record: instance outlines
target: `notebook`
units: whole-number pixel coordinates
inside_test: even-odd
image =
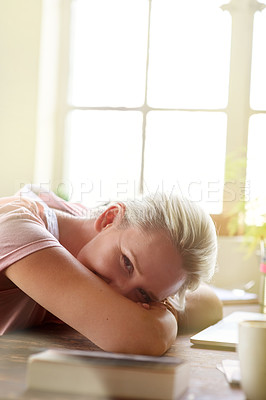
[[[191,343],[202,346],[206,346],[225,347],[233,349],[236,349],[236,345],[238,344],[238,322],[245,320],[261,320],[266,321],[266,315],[259,313],[238,311],[232,313],[215,324],[207,328],[196,334],[190,338]]]

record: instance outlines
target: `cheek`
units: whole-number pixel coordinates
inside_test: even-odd
[[[76,257],[78,261],[82,263],[85,266],[90,269],[90,265],[91,261],[89,257],[90,252],[89,245],[87,244],[82,248]]]
[[[93,272],[99,275],[103,276],[107,278],[116,270],[118,264],[119,258],[114,250],[110,248],[109,244],[103,245],[95,241],[96,242],[91,242],[84,246],[81,250],[77,256],[77,258],[85,267],[89,269]]]
[[[99,268],[99,266],[103,264],[102,259],[102,252],[98,245],[92,241],[83,246],[83,247],[78,254],[76,258],[87,268],[93,271],[93,272],[97,272],[97,268]]]

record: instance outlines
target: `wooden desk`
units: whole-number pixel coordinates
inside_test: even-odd
[[[90,400],[94,397],[84,396],[68,396],[65,394],[53,394],[29,391],[25,391],[26,364],[28,356],[44,348],[64,348],[90,350],[99,350],[97,347],[72,329],[65,325],[48,325],[41,328],[36,328],[24,331],[12,333],[0,337],[0,399],[41,400],[66,400],[70,399],[85,400]],[[240,387],[231,387],[226,381],[224,376],[215,366],[224,359],[238,359],[237,354],[233,351],[227,351],[221,350],[196,348],[191,344],[189,339],[192,333],[178,336],[175,343],[169,351],[169,354],[177,356],[189,362],[190,364],[190,384],[187,392],[183,395],[182,400],[194,400],[198,399],[205,400],[221,399],[240,400],[246,399]],[[224,316],[236,310],[258,311],[258,305],[246,305],[244,306],[226,306],[224,309]]]

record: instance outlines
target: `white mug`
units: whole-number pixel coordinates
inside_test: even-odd
[[[241,384],[245,394],[249,400],[266,400],[266,321],[243,321],[239,323],[239,336],[238,353],[240,362]]]

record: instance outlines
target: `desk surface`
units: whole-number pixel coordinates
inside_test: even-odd
[[[36,328],[25,331],[12,333],[0,337],[0,399],[41,400],[64,400],[73,399],[73,397],[59,394],[58,395],[25,390],[26,363],[29,355],[45,348],[51,347],[90,350],[98,350],[97,347],[72,329],[65,325],[48,325],[41,328]],[[191,344],[189,338],[193,333],[188,334],[179,335],[168,353],[181,358],[189,362],[190,366],[190,383],[187,392],[183,395],[182,400],[192,400],[201,399],[208,400],[217,399],[243,400],[245,397],[240,387],[233,387],[228,384],[224,376],[216,367],[223,359],[238,359],[237,355],[235,351],[228,351],[222,350],[197,348]],[[244,306],[226,306],[224,309],[224,316],[236,310],[254,311],[258,311],[258,306],[254,305],[246,305]],[[94,397],[82,396],[74,396],[76,400],[89,400]]]

